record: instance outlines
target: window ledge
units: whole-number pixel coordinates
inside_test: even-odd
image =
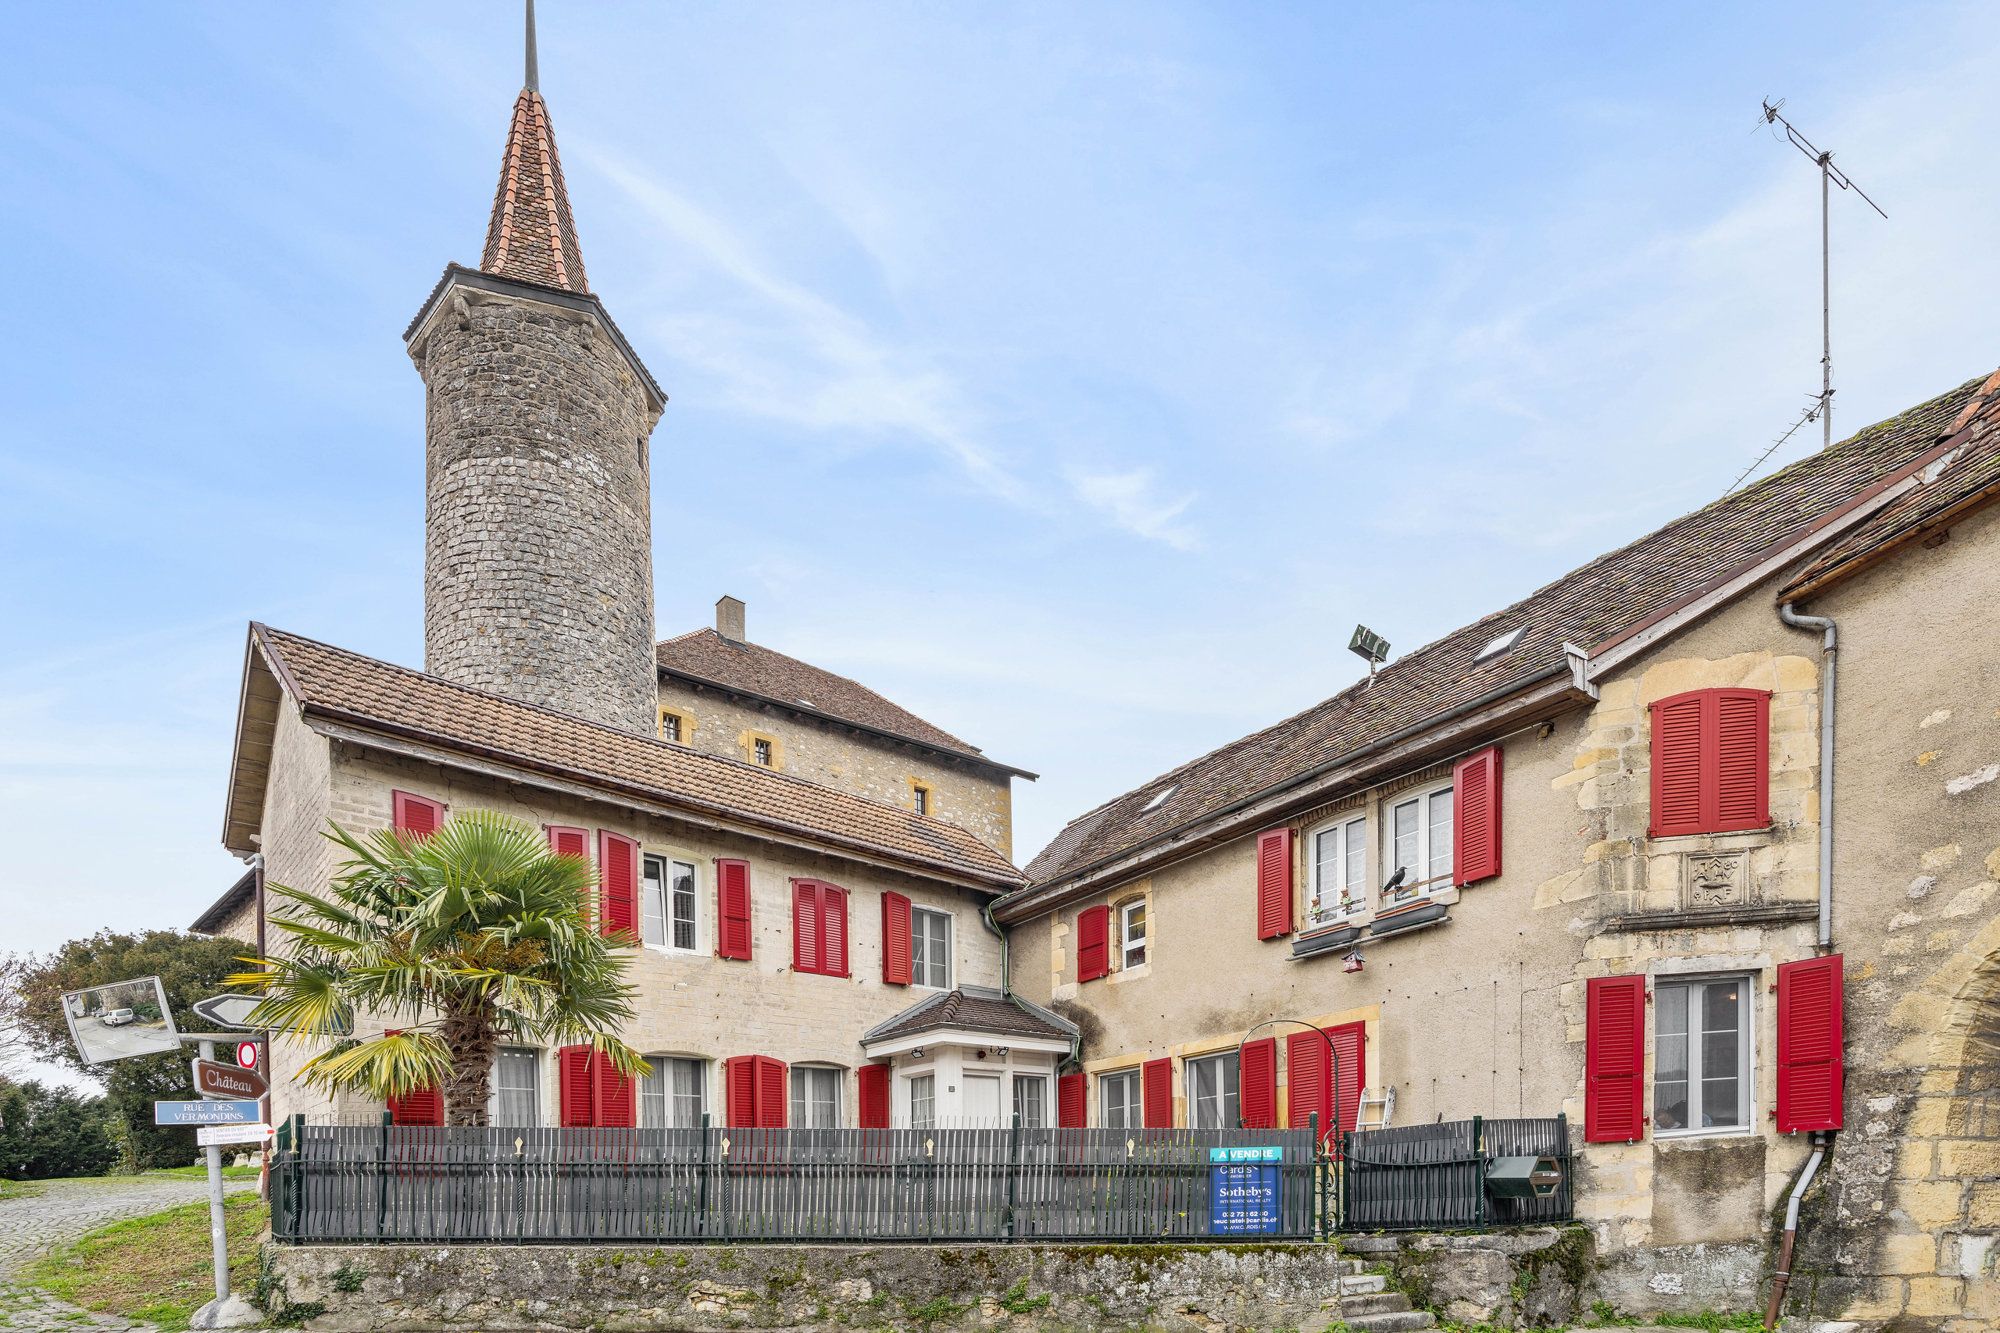
[[[1296,961],[1333,954],[1351,947],[1374,942],[1390,937],[1449,923],[1448,904],[1440,901],[1429,901],[1375,918],[1365,926],[1348,925],[1301,935],[1294,939],[1291,956]]]
[[[1768,824],[1751,828],[1709,832],[1678,834],[1657,834],[1648,829],[1648,841],[1652,851],[1661,853],[1715,850],[1729,850],[1762,846],[1769,842],[1775,830],[1775,825]]]
[[[1818,903],[1801,901],[1746,905],[1733,905],[1622,914],[1606,918],[1603,930],[1613,933],[1680,931],[1730,926],[1770,926],[1817,920]]]

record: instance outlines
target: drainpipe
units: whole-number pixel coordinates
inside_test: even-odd
[[[1793,628],[1823,632],[1823,662],[1820,684],[1820,749],[1819,760],[1821,799],[1819,815],[1820,835],[1818,886],[1819,890],[1818,943],[1822,949],[1832,946],[1833,833],[1835,808],[1835,749],[1836,733],[1837,627],[1831,618],[1798,613],[1790,601],[1779,605],[1780,620]]]
[[[1788,1286],[1802,1198],[1813,1181],[1824,1159],[1827,1149],[1826,1137],[1816,1132],[1812,1137],[1813,1151],[1789,1195],[1784,1229],[1771,1293],[1763,1326],[1768,1331],[1776,1328]],[[1832,633],[1831,622],[1828,622],[1828,634]]]
[[[1011,977],[1011,931],[998,925],[992,913],[991,900],[981,908],[981,919],[985,926],[999,937],[1001,944],[1001,968],[1002,992],[1004,996],[1012,998]],[[1071,1037],[1068,1063],[1080,1064],[1080,1033]]]

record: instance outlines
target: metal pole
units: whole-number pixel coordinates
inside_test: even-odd
[[[215,1299],[220,1302],[230,1295],[225,1213],[225,1201],[220,1146],[212,1144],[205,1149],[209,1185],[210,1225]],[[200,1058],[212,1061],[215,1057],[215,1043],[211,1040],[202,1040],[199,1045]]]
[[[1830,153],[1823,153],[1818,161],[1822,172],[1822,207],[1823,373],[1821,408],[1823,432],[1823,448],[1830,448],[1833,441],[1830,336]]]

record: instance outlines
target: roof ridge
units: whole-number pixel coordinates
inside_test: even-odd
[[[938,818],[852,792],[745,761],[690,748],[586,718],[544,705],[467,685],[257,621],[251,621],[252,632],[307,644],[346,658],[424,680],[467,695],[555,717],[627,740],[649,744],[700,762],[713,763],[756,775],[758,779],[792,784],[896,814],[925,827],[947,830],[987,846],[968,830]]]

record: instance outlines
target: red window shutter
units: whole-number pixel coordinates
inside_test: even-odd
[[[427,838],[436,832],[444,820],[446,807],[442,803],[404,791],[392,791],[392,817],[395,830],[411,838]]]
[[[1293,849],[1294,831],[1289,827],[1267,830],[1259,835],[1257,846],[1257,937],[1261,940],[1281,937],[1290,933],[1293,926]]]
[[[1843,1043],[1843,957],[1833,954],[1778,966],[1778,1041],[1776,1126],[1781,1133],[1842,1129],[1843,1122],[1844,1066]]]
[[[1702,831],[1703,782],[1702,695],[1693,693],[1655,702],[1652,706],[1651,787],[1653,836],[1671,836]]]
[[[1078,980],[1084,982],[1104,977],[1109,973],[1109,946],[1110,906],[1093,906],[1080,912],[1078,918]]]
[[[1172,1060],[1167,1058],[1147,1061],[1142,1067],[1143,1120],[1146,1128],[1173,1128]]]
[[[587,1045],[572,1045],[561,1048],[558,1053],[559,1122],[564,1127],[588,1126],[595,1123],[595,1089],[591,1065],[592,1048]]]
[[[787,1127],[789,1094],[787,1064],[772,1058],[759,1056],[757,1060],[757,1126],[782,1129]]]
[[[607,830],[599,830],[598,841],[600,888],[599,930],[606,935],[623,935],[636,942],[639,925],[639,844],[631,839]]]
[[[1501,820],[1502,752],[1496,745],[1460,759],[1453,769],[1453,850],[1454,884],[1463,887],[1501,874],[1502,824]]]
[[[415,1126],[442,1126],[444,1122],[442,1097],[438,1087],[432,1086],[418,1089],[402,1097],[391,1097],[387,1102],[392,1124]]]
[[[736,1128],[752,1127],[757,1124],[757,1056],[737,1056],[724,1061],[724,1074],[727,1126]]]
[[[718,910],[718,957],[746,960],[752,958],[750,873],[748,863],[740,859],[718,858],[716,863]]]
[[[1286,1039],[1287,1092],[1287,1124],[1294,1130],[1307,1129],[1310,1116],[1318,1115],[1317,1123],[1323,1141],[1333,1132],[1331,1089],[1330,1051],[1326,1040],[1317,1032],[1290,1033]]]
[[[1591,978],[1587,984],[1585,1138],[1587,1142],[1631,1142],[1643,1137],[1645,1119],[1643,1082],[1645,1061],[1646,985],[1642,975]]]
[[[820,901],[822,971],[828,975],[844,977],[849,976],[847,913],[848,894],[846,890],[834,885],[822,883],[818,886]]]
[[[912,906],[909,897],[887,890],[881,897],[883,978],[885,984],[910,985],[913,977],[912,948]]]
[[[1241,1050],[1239,1073],[1239,1112],[1245,1128],[1277,1128],[1277,1051],[1275,1038],[1262,1038],[1244,1044]]]
[[[1716,766],[1714,831],[1761,828],[1768,823],[1768,795],[1769,693],[1753,690],[1727,689],[1714,691]]]
[[[861,1066],[858,1071],[859,1128],[887,1129],[890,1125],[890,1067],[884,1064],[872,1063]]]
[[[636,1127],[636,1087],[633,1079],[617,1070],[605,1055],[593,1051],[591,1063],[596,1104],[595,1124],[607,1127]]]
[[[1361,1096],[1365,1083],[1366,1035],[1365,1023],[1357,1021],[1327,1029],[1338,1061],[1333,1073],[1337,1092],[1332,1101],[1337,1113],[1333,1120],[1334,1143],[1340,1143],[1339,1135],[1357,1128]]]
[[[792,881],[793,895],[793,920],[794,970],[803,973],[817,973],[823,971],[821,912],[818,886],[815,881],[796,879]]]
[[[550,825],[545,829],[551,849],[558,854],[589,860],[589,832],[584,828]]]
[[[1759,828],[1768,823],[1769,694],[1763,691],[1731,688],[1698,691],[1655,702],[1652,706],[1652,835],[1665,836]]]
[[[1058,1080],[1057,1096],[1058,1128],[1084,1128],[1086,1123],[1086,1076],[1080,1072],[1061,1075]]]

